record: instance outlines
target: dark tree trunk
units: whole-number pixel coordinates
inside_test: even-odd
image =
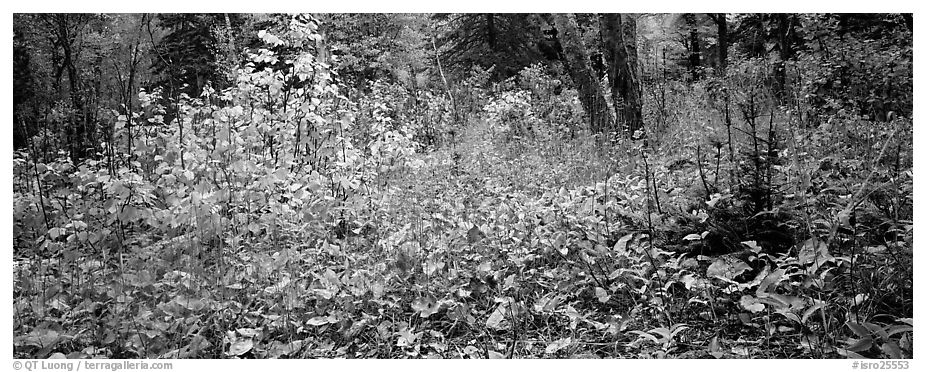
[[[62,56],[60,68],[67,74],[69,92],[68,92],[74,114],[67,130],[71,160],[76,164],[86,156],[86,148],[89,144],[88,136],[93,130],[92,125],[89,121],[85,109],[81,81],[75,63],[75,54],[72,46],[76,40],[78,32],[86,22],[83,15],[57,14],[51,16],[51,20],[58,46],[61,50]]]
[[[718,52],[717,56],[718,60],[718,71],[722,73],[726,70],[728,55],[728,36],[726,14],[722,13],[717,13],[710,16],[717,25]]]
[[[611,87],[611,94],[617,116],[617,120],[628,135],[632,136],[636,131],[643,128],[641,96],[637,70],[635,21],[630,17],[626,17],[619,14],[602,14],[599,19],[601,24],[600,28],[601,38],[604,45],[604,55],[608,65],[607,71]]]
[[[695,14],[691,13],[685,13],[685,19],[689,29],[689,54],[688,58],[689,62],[689,70],[692,80],[697,81],[699,78],[700,62],[701,57],[700,49],[699,36],[697,26],[697,22]]]
[[[33,100],[34,94],[33,77],[30,59],[30,54],[23,33],[18,29],[14,29],[13,61],[13,139],[14,149],[22,148],[27,144],[27,140],[34,134],[35,130],[32,124],[37,116],[28,114],[36,110],[36,105]]]
[[[602,133],[612,126],[613,119],[606,103],[604,94],[589,63],[589,55],[581,39],[574,14],[553,14],[553,20],[557,36],[563,49],[563,57],[570,76],[574,82],[579,93],[579,99],[589,118],[590,129],[597,133]]]

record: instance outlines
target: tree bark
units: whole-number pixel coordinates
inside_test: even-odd
[[[692,80],[695,81],[699,79],[700,61],[701,58],[700,53],[700,46],[696,15],[692,13],[686,13],[684,17],[689,28],[689,70]]]
[[[553,20],[557,36],[563,49],[563,56],[569,74],[578,89],[580,101],[589,118],[590,129],[594,132],[601,133],[609,129],[614,121],[606,103],[604,94],[589,63],[589,54],[580,37],[574,14],[553,14]]]
[[[55,43],[61,50],[61,64],[59,68],[67,74],[68,80],[68,93],[74,113],[66,131],[71,158],[75,165],[86,156],[86,148],[88,144],[88,136],[93,133],[93,123],[89,122],[84,103],[82,85],[75,62],[76,56],[73,47],[80,29],[85,25],[87,20],[84,15],[61,14],[49,15],[49,23],[56,39]]]
[[[611,94],[614,104],[618,122],[627,135],[632,136],[638,130],[644,127],[641,108],[642,104],[637,66],[635,21],[630,17],[619,14],[603,14],[599,16],[601,38],[604,45],[604,54],[608,67],[607,71],[611,89]]]
[[[240,64],[238,49],[235,36],[235,31],[228,13],[223,13],[227,43],[226,49],[227,56],[232,65],[230,69],[233,75]]]
[[[728,35],[726,15],[725,13],[716,13],[709,15],[715,23],[717,27],[718,51],[717,57],[718,59],[718,69],[721,74],[726,70],[728,55]]]

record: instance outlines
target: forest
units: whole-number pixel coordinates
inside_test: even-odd
[[[84,14],[13,14],[12,341],[14,358],[302,359],[319,358],[464,358],[908,359],[913,357],[913,14],[735,14],[731,13],[535,14],[503,13],[419,14]]]

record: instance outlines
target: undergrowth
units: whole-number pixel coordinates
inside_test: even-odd
[[[296,76],[310,82],[284,101],[275,101],[262,91],[287,89],[279,72],[246,68],[238,72],[238,86],[179,103],[182,121],[163,124],[163,108],[152,101],[133,120],[148,122],[133,154],[73,164],[65,157],[42,163],[31,153],[18,153],[14,160],[14,355],[18,357],[202,358],[429,357],[445,358],[578,357],[706,358],[912,357],[912,125],[908,119],[875,122],[847,112],[825,116],[821,125],[809,125],[782,106],[749,107],[751,81],[732,78],[717,82],[738,95],[717,95],[708,81],[672,95],[677,112],[662,119],[667,128],[638,141],[593,136],[572,124],[581,113],[573,92],[534,67],[496,95],[474,88],[471,112],[454,116],[448,100],[434,98],[429,108],[404,112],[400,87],[377,85],[366,100],[347,101],[330,79],[314,75],[325,68],[308,56],[297,62]],[[294,23],[286,30],[260,34],[268,43],[294,43],[315,32],[314,25]],[[267,49],[251,56],[256,63],[278,58]]]

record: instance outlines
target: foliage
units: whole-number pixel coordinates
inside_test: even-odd
[[[502,80],[514,75],[523,68],[534,63],[549,55],[555,56],[555,48],[552,41],[547,38],[543,32],[544,23],[537,14],[483,14],[472,13],[468,14],[435,14],[435,19],[441,22],[444,31],[440,36],[440,46],[447,49],[447,57],[452,64],[468,68],[475,65],[487,69],[494,67],[493,72],[495,79]]]
[[[446,84],[426,65],[403,67],[430,30],[417,22],[427,17],[344,16],[345,30],[335,37],[343,55],[327,56],[325,35],[342,32],[310,16],[275,16],[259,30],[227,82],[166,98],[163,90],[147,88],[133,98],[133,109],[99,107],[100,136],[92,154],[75,162],[62,129],[74,115],[73,100],[59,100],[13,158],[13,352],[16,357],[43,358],[433,358],[629,357],[646,358],[908,358],[912,356],[913,124],[906,111],[909,58],[902,33],[849,30],[841,59],[850,75],[870,74],[846,92],[807,95],[841,79],[834,57],[818,54],[815,41],[834,42],[827,17],[800,16],[807,47],[782,65],[772,57],[731,53],[726,71],[691,83],[651,74],[644,84],[647,139],[603,141],[587,132],[577,91],[556,65],[531,64],[492,85],[495,69],[461,66]],[[897,61],[861,58],[862,35],[880,50],[898,51]],[[873,100],[860,92],[887,82],[902,89]],[[359,49],[373,46],[396,52],[387,58],[375,58]],[[787,66],[784,97],[776,74]],[[868,63],[889,63],[895,69],[869,70]],[[378,37],[351,40],[367,31]]]
[[[870,33],[856,32],[839,32],[840,26],[835,18],[817,15],[806,20],[804,30],[807,35],[807,50],[801,53],[792,68],[801,79],[800,97],[805,97],[807,104],[814,108],[810,120],[814,120],[819,112],[832,114],[840,110],[845,110],[880,121],[888,121],[895,117],[910,117],[912,113],[911,99],[912,91],[912,46],[909,42],[911,32],[896,21],[889,21],[879,30],[878,25],[866,27],[880,31],[877,38]]]

